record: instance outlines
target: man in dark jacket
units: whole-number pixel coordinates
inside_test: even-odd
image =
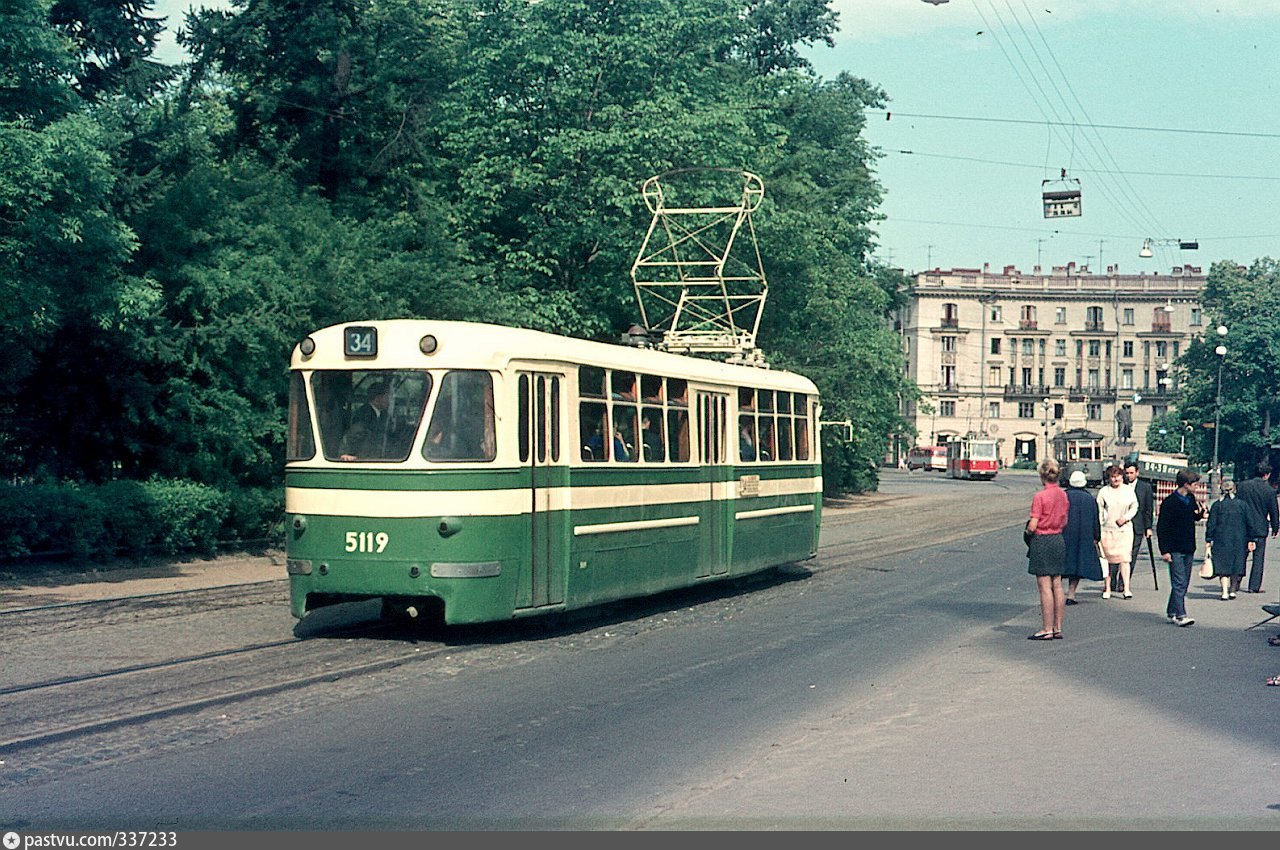
[[[1255,476],[1237,485],[1237,498],[1253,507],[1262,519],[1264,525],[1262,537],[1253,539],[1256,545],[1252,557],[1252,566],[1249,573],[1247,593],[1264,593],[1262,586],[1265,558],[1267,530],[1273,538],[1280,532],[1280,508],[1277,503],[1277,495],[1268,482],[1271,469],[1267,462],[1261,462],[1254,468]]]
[[[1180,626],[1189,626],[1195,621],[1186,615],[1185,596],[1189,585],[1196,543],[1196,523],[1206,515],[1204,507],[1195,496],[1192,487],[1201,477],[1191,469],[1181,469],[1176,476],[1176,489],[1162,501],[1156,528],[1156,535],[1163,560],[1169,564],[1170,592],[1166,613],[1171,623]]]
[[[1127,461],[1123,468],[1125,483],[1133,488],[1138,504],[1138,511],[1132,520],[1133,536],[1133,545],[1130,562],[1135,574],[1139,557],[1145,542],[1152,537],[1153,528],[1154,493],[1150,483],[1138,477],[1138,465],[1136,461]]]

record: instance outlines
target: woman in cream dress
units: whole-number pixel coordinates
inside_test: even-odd
[[[1133,530],[1131,522],[1138,510],[1138,501],[1133,488],[1123,484],[1123,469],[1115,464],[1106,469],[1105,476],[1107,483],[1098,493],[1097,498],[1101,531],[1100,545],[1104,562],[1104,586],[1102,598],[1110,599],[1110,580],[1114,569],[1119,571],[1123,599],[1133,598],[1130,588],[1131,566],[1130,562],[1133,539]]]

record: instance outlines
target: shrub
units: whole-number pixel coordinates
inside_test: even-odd
[[[165,479],[152,479],[144,484],[145,491],[150,496],[157,533],[152,547],[160,554],[172,555],[182,551],[194,551],[204,557],[212,557],[216,555],[219,532],[230,509],[230,497],[214,488],[188,481]]]

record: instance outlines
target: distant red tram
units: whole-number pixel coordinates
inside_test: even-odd
[[[954,439],[947,443],[947,461],[946,470],[949,478],[973,480],[990,480],[997,476],[998,468],[997,440],[993,438],[967,436]]]

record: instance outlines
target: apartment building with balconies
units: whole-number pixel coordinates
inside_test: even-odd
[[[1180,387],[1172,366],[1191,340],[1204,332],[1200,295],[1206,280],[1198,266],[1177,266],[1168,274],[1123,274],[1113,265],[1100,275],[1071,263],[1043,271],[1037,265],[1029,275],[1010,265],[995,273],[985,263],[982,269],[935,269],[915,275],[907,304],[896,317],[909,376],[924,393],[921,402],[907,406],[903,414],[917,428],[917,444],[939,444],[969,432],[990,434],[1000,439],[1000,460],[1006,465],[1045,458],[1055,436],[1078,429],[1098,434],[1104,459],[1146,449],[1146,431],[1153,418],[1176,406]],[[1123,433],[1126,416],[1131,425],[1127,439]]]

